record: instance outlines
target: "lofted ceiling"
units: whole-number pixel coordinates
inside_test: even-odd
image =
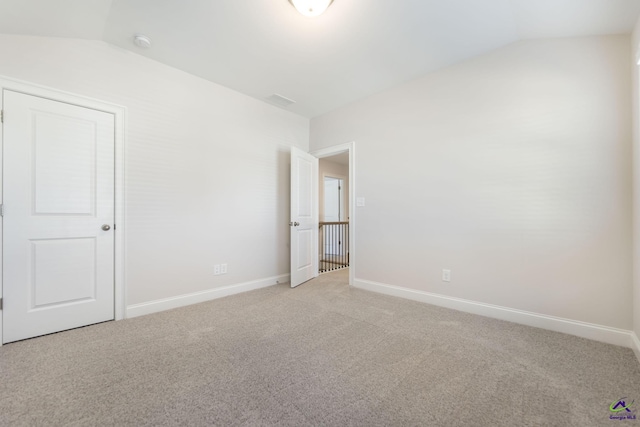
[[[640,13],[640,0],[335,0],[326,13],[316,18],[307,18],[297,13],[287,0],[0,0],[0,33],[21,34],[101,40],[183,70],[267,102],[271,95],[278,94],[297,102],[284,108],[305,117],[313,117],[435,70],[523,39],[618,34],[630,33]],[[151,48],[144,50],[131,43],[135,33],[145,34],[154,42]]]

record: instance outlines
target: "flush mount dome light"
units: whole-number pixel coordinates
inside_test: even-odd
[[[288,0],[302,15],[309,17],[315,17],[320,15],[326,11],[326,10],[331,4],[334,0]]]
[[[151,40],[147,36],[140,34],[136,34],[134,37],[134,44],[140,47],[145,49],[150,47],[151,45]]]

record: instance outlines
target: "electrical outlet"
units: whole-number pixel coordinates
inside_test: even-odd
[[[451,270],[447,269],[443,269],[442,272],[442,281],[446,282],[450,282],[451,280]]]
[[[225,263],[223,264],[221,264],[221,274],[227,274],[227,264]]]
[[[214,275],[220,275],[221,273],[221,266],[219,264],[215,264],[217,265],[214,265]]]

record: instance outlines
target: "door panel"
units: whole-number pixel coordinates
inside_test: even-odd
[[[5,212],[3,219],[4,238],[3,267],[3,341],[8,342],[114,319],[114,118],[113,114],[6,90],[3,94],[4,126],[3,188]],[[103,224],[110,227],[106,230],[102,229]]]
[[[98,141],[94,138],[96,127],[94,122],[45,112],[33,113],[34,128],[33,149],[33,181],[34,185],[33,210],[34,214],[54,214],[95,215],[95,203],[96,145]]]
[[[318,275],[318,268],[314,261],[317,255],[318,217],[318,207],[317,203],[318,197],[318,159],[292,146],[291,158],[291,287],[297,286]]]
[[[31,240],[30,266],[32,271],[30,291],[30,310],[81,301],[93,300],[96,296],[96,266],[95,259],[96,253],[95,238],[82,238],[78,239],[65,239]]]
[[[313,258],[311,253],[311,249],[313,244],[313,238],[311,230],[307,229],[306,230],[298,230],[295,234],[297,239],[298,255],[298,261],[296,267],[297,270],[300,271],[304,269],[312,267]]]

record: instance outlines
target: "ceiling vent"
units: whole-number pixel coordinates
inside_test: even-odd
[[[278,94],[273,94],[265,98],[269,103],[276,105],[280,107],[287,107],[297,102],[291,99],[290,99]]]

